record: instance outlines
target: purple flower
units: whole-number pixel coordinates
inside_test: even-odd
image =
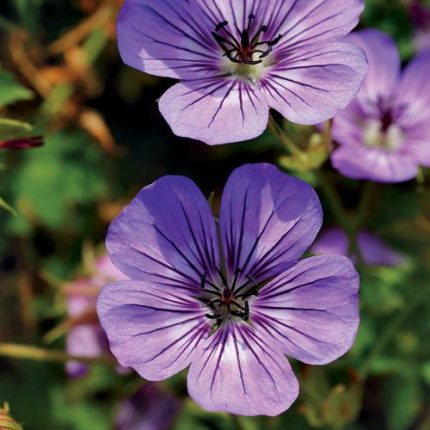
[[[347,106],[357,92],[367,71],[367,63],[361,49],[341,41],[357,24],[364,5],[362,0],[126,0],[118,19],[118,36],[120,53],[125,63],[150,74],[182,80],[161,96],[159,109],[176,135],[197,139],[213,145],[242,141],[259,136],[265,130],[268,120],[269,108],[274,108],[289,120],[302,124],[314,124],[330,119],[338,110]]]
[[[66,304],[68,316],[73,323],[71,328],[68,333],[66,341],[66,348],[68,353],[75,356],[90,357],[98,357],[109,351],[108,344],[105,333],[100,326],[96,313],[96,302],[100,289],[106,284],[113,281],[127,279],[111,262],[108,256],[103,256],[96,259],[94,267],[94,273],[88,278],[82,278],[70,283],[66,287]],[[79,362],[71,361],[66,364],[66,368],[69,375],[76,378],[84,376],[88,370],[88,366]]]
[[[413,1],[411,5],[409,6],[409,10],[412,20],[415,25],[415,30],[414,43],[417,50],[420,51],[430,49],[430,9],[423,5],[419,0]]]
[[[382,241],[368,232],[363,231],[359,233],[357,238],[358,246],[365,263],[370,266],[390,266],[395,267],[400,265],[405,262],[405,257],[397,252],[391,249]],[[349,241],[345,232],[337,228],[330,228],[323,232],[318,238],[311,249],[312,253],[316,255],[340,255],[349,256]]]
[[[116,418],[116,430],[166,430],[170,428],[180,411],[181,405],[179,400],[173,396],[161,390],[156,383],[146,383],[139,391],[130,398],[127,399],[122,403]]]
[[[142,190],[111,225],[107,239],[108,251],[114,264],[131,279],[106,286],[99,296],[97,308],[101,323],[108,336],[112,351],[122,365],[132,367],[147,380],[162,380],[190,366],[188,377],[188,391],[195,401],[208,411],[225,411],[245,415],[276,415],[286,410],[298,396],[298,383],[284,354],[311,364],[326,364],[344,354],[352,345],[358,325],[358,276],[350,260],[341,256],[315,257],[297,261],[318,234],[322,221],[321,205],[312,187],[298,179],[285,175],[271,164],[245,165],[235,171],[227,182],[222,199],[219,221],[219,231],[206,199],[192,181],[183,177],[164,177]]]
[[[365,30],[348,36],[348,40],[363,48],[367,55],[370,69],[367,79],[356,98],[347,109],[337,114],[334,119],[333,136],[341,145],[332,155],[332,163],[343,175],[355,179],[367,179],[378,182],[400,182],[415,178],[420,165],[430,167],[430,82],[428,78],[430,67],[430,51],[426,51],[418,55],[401,75],[400,70],[400,58],[395,45],[390,37],[376,30]]]

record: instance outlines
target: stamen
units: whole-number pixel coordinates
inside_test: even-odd
[[[240,41],[228,30],[229,21],[223,21],[218,24],[212,34],[217,42],[223,50],[226,57],[234,63],[253,65],[257,65],[262,63],[264,58],[270,55],[275,45],[279,43],[283,35],[278,35],[275,39],[259,41],[263,34],[267,32],[268,26],[263,24],[252,36],[252,24],[255,18],[253,14],[248,15],[248,24],[246,28],[241,31],[236,25],[236,29],[240,36]],[[268,49],[257,49],[264,46]],[[259,54],[258,59],[255,58],[256,54]],[[218,33],[222,31],[224,35]]]

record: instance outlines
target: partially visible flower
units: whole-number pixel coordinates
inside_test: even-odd
[[[391,266],[395,267],[400,265],[405,262],[405,257],[387,246],[383,241],[371,234],[362,230],[358,235],[357,240],[358,247],[365,263],[370,266]],[[330,228],[323,232],[317,239],[311,249],[311,252],[316,255],[340,255],[349,256],[349,241],[345,232],[337,228]]]
[[[23,138],[18,138],[4,141],[0,141],[0,149],[27,149],[34,148],[42,146],[44,142],[42,137],[21,137]]]
[[[113,281],[127,279],[111,262],[108,256],[103,256],[96,259],[95,263],[94,272],[89,278],[82,278],[68,284],[66,288],[66,301],[67,311],[70,321],[73,321],[72,326],[67,335],[66,344],[67,351],[70,355],[86,357],[97,357],[102,355],[109,351],[108,342],[106,336],[99,323],[96,312],[96,300],[101,288],[105,285]],[[69,361],[66,366],[69,375],[73,377],[80,377],[85,375],[88,369],[88,365],[73,361]]]
[[[412,20],[415,25],[415,29],[414,42],[416,49],[419,51],[430,49],[430,8],[429,8],[422,4],[422,2],[418,0],[413,0],[410,6],[409,5],[409,10]]]
[[[355,179],[366,179],[378,182],[399,182],[409,180],[416,176],[420,165],[430,167],[430,81],[428,77],[430,66],[430,51],[426,51],[418,55],[401,75],[399,54],[393,40],[387,35],[376,30],[364,30],[348,36],[348,40],[363,48],[367,55],[370,69],[366,80],[357,96],[347,109],[337,114],[333,122],[333,138],[342,145],[332,154],[332,164],[345,176]]]
[[[347,106],[357,92],[367,71],[367,63],[362,50],[342,40],[357,24],[364,5],[364,0],[263,0],[234,1],[228,0],[126,0],[119,16],[118,29],[119,50],[125,63],[150,74],[182,80],[161,96],[159,109],[176,135],[197,139],[213,145],[243,141],[259,136],[266,129],[270,107],[275,109],[290,120],[302,124],[314,124],[330,119],[338,110]]]
[[[116,418],[116,430],[168,430],[174,422],[180,412],[181,406],[181,402],[174,396],[164,391],[155,383],[146,383],[138,392],[131,397],[125,400],[121,405]]]
[[[22,430],[22,426],[20,425],[11,417],[9,405],[5,403],[2,409],[0,406],[0,429],[3,430]]]
[[[326,364],[343,355],[353,344],[359,322],[358,307],[358,276],[350,260],[342,256],[315,257],[297,261],[316,237],[323,221],[319,199],[310,185],[281,172],[270,164],[245,165],[233,172],[224,189],[219,219],[219,231],[206,199],[192,181],[181,176],[164,177],[142,190],[110,226],[107,239],[108,251],[113,263],[131,279],[105,286],[99,297],[96,310],[109,339],[111,350],[123,366],[132,367],[145,379],[155,381],[167,378],[189,366],[188,391],[195,401],[208,411],[226,411],[243,415],[276,415],[286,410],[298,396],[298,382],[284,353],[310,364]]]

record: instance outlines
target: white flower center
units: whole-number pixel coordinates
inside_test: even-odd
[[[365,122],[363,136],[365,145],[371,147],[375,147],[387,149],[393,151],[397,150],[401,145],[404,139],[404,135],[401,129],[397,124],[393,124],[389,125],[385,130],[382,123],[382,122],[378,120],[370,120]]]

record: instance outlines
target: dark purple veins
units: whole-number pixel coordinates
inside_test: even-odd
[[[266,32],[268,28],[265,24],[254,30],[252,29],[255,16],[251,14],[248,18],[248,26],[241,31],[236,27],[240,37],[235,36],[233,32],[229,29],[229,21],[224,21],[219,23],[212,34],[217,42],[225,53],[224,55],[231,61],[235,63],[240,63],[252,65],[256,65],[262,63],[264,59],[271,53],[273,48],[281,39],[283,35],[278,35],[275,39],[269,40],[264,40],[263,36]]]

